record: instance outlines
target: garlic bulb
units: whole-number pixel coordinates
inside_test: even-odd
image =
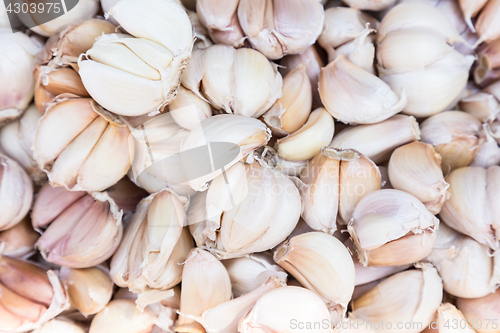
[[[472,161],[481,147],[485,139],[482,127],[481,122],[471,115],[467,113],[458,111],[448,111],[432,116],[421,123],[422,141],[433,145],[436,152],[440,154],[442,159],[441,163],[442,171],[446,174],[455,169],[469,165]]]
[[[463,314],[468,321],[472,321],[476,324],[473,327],[476,332],[481,333],[493,333],[498,332],[498,328],[496,324],[500,319],[500,310],[499,306],[500,302],[500,289],[497,289],[496,292],[490,294],[484,297],[472,299],[461,298],[457,299],[457,307]]]
[[[440,216],[445,223],[450,227],[474,239],[478,242],[486,245],[495,250],[499,249],[500,229],[500,225],[496,217],[498,210],[496,186],[500,180],[500,166],[493,166],[487,169],[476,167],[471,167],[461,168],[453,171],[446,177],[446,181],[451,185],[448,191],[450,194],[450,198],[443,206]]]
[[[352,149],[338,149],[326,147],[311,160],[302,172],[300,178],[303,184],[300,188],[303,205],[302,217],[312,229],[332,234],[337,230],[337,223],[346,225],[352,217],[354,209],[358,202],[366,195],[381,188],[380,172],[375,164],[365,156]]]
[[[0,34],[0,92],[0,124],[7,120],[14,119],[20,116],[22,112],[29,104],[33,97],[34,85],[34,80],[33,75],[35,55],[39,52],[41,47],[37,41],[20,32],[16,33],[4,32]]]
[[[416,262],[427,256],[432,250],[436,237],[436,232],[439,226],[439,221],[417,198],[410,194],[399,190],[388,189],[376,191],[367,195],[359,202],[354,211],[353,217],[348,226],[348,231],[355,244],[360,262],[365,266],[397,266]]]
[[[277,248],[274,254],[274,259],[277,263],[291,274],[305,287],[319,295],[326,303],[330,312],[336,312],[341,319],[347,311],[347,305],[351,299],[354,288],[354,275],[355,273],[353,261],[347,249],[339,240],[332,236],[325,233],[317,232],[310,232],[293,237]]]
[[[194,246],[187,229],[183,228],[185,221],[184,205],[188,202],[167,189],[144,199],[140,202],[125,231],[123,240],[112,259],[110,267],[110,274],[115,284],[121,287],[127,287],[133,292],[148,292],[149,289],[166,290],[171,288],[180,282],[183,266],[179,265],[185,261],[190,249]]]
[[[59,276],[64,285],[66,286],[71,303],[85,316],[95,314],[103,309],[107,305],[111,298],[113,290],[113,283],[106,272],[102,269],[98,267],[95,267],[83,269],[75,269],[66,267],[62,267],[60,271]]]
[[[33,187],[31,179],[21,167],[20,165],[13,160],[1,154],[0,155],[0,211],[2,212],[0,216],[0,231],[8,229],[21,222],[23,218],[27,215],[31,206],[33,197]]]
[[[483,42],[491,42],[496,39],[500,37],[500,0],[489,0],[486,4],[481,12],[478,17],[475,27],[480,38],[476,43],[475,47]]]
[[[319,108],[311,112],[307,121],[303,126],[293,133],[277,141],[276,145],[276,149],[279,157],[288,160],[293,161],[308,160],[317,154],[321,149],[329,144],[333,138],[335,126],[332,116],[323,108]]]
[[[76,98],[72,96],[60,95],[47,109],[39,122],[33,143],[33,152],[34,158],[40,168],[47,173],[50,183],[54,186],[63,186],[70,190],[77,191],[101,191],[117,183],[128,171],[131,161],[128,148],[128,142],[130,131],[120,119],[114,117],[96,104],[93,100],[86,98]]]
[[[439,154],[435,152],[432,145],[423,143],[418,141],[414,141],[395,150],[391,156],[388,167],[389,177],[393,188],[407,192],[413,195],[421,201],[431,213],[435,215],[440,212],[442,206],[449,196],[447,192],[449,185],[444,179],[443,173],[441,169],[441,158]]]
[[[66,12],[66,8],[64,8],[64,15],[58,16],[47,22],[47,16],[38,12],[34,15],[20,15],[19,17],[23,23],[33,31],[42,36],[48,37],[52,35],[54,32],[62,30],[74,22],[80,21],[92,18],[99,10],[99,0],[79,0],[71,9]],[[40,16],[41,22],[37,21],[37,16]]]
[[[489,255],[488,246],[479,243],[469,237],[459,233],[442,223],[437,233],[436,242],[432,251],[425,260],[430,262],[435,266],[443,280],[444,290],[450,294],[458,297],[469,298],[476,298],[485,296],[495,291],[498,283],[500,283],[500,276],[494,277],[494,259]]]
[[[78,62],[80,76],[87,91],[98,103],[111,112],[128,116],[137,116],[157,110],[162,106],[171,102],[175,97],[181,74],[190,57],[193,44],[192,26],[184,9],[173,0],[120,0],[109,10],[109,14],[131,35],[119,34],[102,35]]]
[[[283,82],[283,94],[269,110],[263,115],[263,119],[276,135],[286,135],[297,131],[306,121],[311,111],[312,105],[312,90],[310,81],[307,72],[306,64],[302,63],[297,66],[284,77]]]
[[[25,217],[23,220],[14,226],[6,230],[0,232],[0,253],[7,256],[20,259],[28,258],[35,253],[34,245],[39,237],[39,234],[34,230],[28,217]]]
[[[247,48],[235,49],[229,46],[219,45],[213,45],[205,49],[194,52],[190,63],[182,77],[182,85],[210,102],[211,106],[215,109],[248,117],[258,118],[270,108],[282,94],[282,78],[274,64],[258,51]]]
[[[463,40],[456,29],[443,12],[428,3],[420,1],[410,1],[399,4],[389,11],[381,23],[378,33],[377,41],[378,45],[377,54],[380,78],[386,82],[397,95],[405,92],[408,100],[403,112],[418,117],[427,117],[445,110],[459,95],[466,85],[470,68],[475,59],[473,56],[465,56],[448,45]]]
[[[46,261],[60,265],[75,268],[85,268],[99,264],[110,258],[117,248],[121,240],[123,231],[122,222],[122,211],[118,211],[116,204],[105,192],[95,192],[91,194],[69,192],[62,189],[53,189],[47,184],[37,197],[34,204],[32,219],[33,226],[38,230],[44,226],[46,229],[35,245],[39,250]],[[51,201],[60,196],[66,196],[67,200]],[[45,202],[50,202],[49,207],[44,207]],[[44,212],[44,208],[50,208],[49,212]]]
[[[376,76],[350,62],[342,53],[332,62],[327,66],[322,69],[319,81],[319,90],[322,102],[329,113],[338,120],[345,123],[356,124],[366,124],[377,123],[387,119],[399,112],[406,106],[406,97],[403,90],[400,97],[393,92],[390,87]]]
[[[32,145],[36,129],[41,115],[37,108],[33,105],[29,106],[20,118],[0,128],[0,152],[13,159],[19,163],[33,179],[36,183],[40,183],[46,180],[46,176],[44,172],[39,169],[37,164],[33,157]]]
[[[396,115],[382,122],[374,124],[362,125],[348,128],[335,135],[329,146],[334,148],[345,149],[354,149],[364,155],[375,163],[379,163],[387,161],[395,148],[410,142],[420,139],[420,131],[418,123],[414,117],[401,115]]]
[[[466,97],[459,102],[460,110],[464,111],[472,115],[482,122],[493,121],[497,116],[500,112],[500,105],[496,98],[492,95],[484,92],[479,92]]]
[[[200,316],[203,312],[220,304],[229,301],[231,297],[231,284],[229,276],[223,265],[211,254],[199,248],[196,248],[191,250],[186,260],[182,275],[182,281],[180,307],[179,311],[180,315],[175,331],[182,332],[202,333],[205,331],[199,323],[187,316]]]
[[[315,333],[322,333],[331,332],[330,318],[328,309],[319,296],[306,289],[298,287],[287,286],[270,291],[262,296],[250,312],[246,314],[239,324],[238,331],[242,333],[260,332],[265,333],[279,332],[284,333],[292,333],[297,332],[304,333],[313,329],[313,323],[316,323],[314,330]],[[326,323],[318,327],[317,323]]]
[[[283,283],[286,283],[287,279],[287,273],[272,261],[272,255],[266,252],[262,252],[247,256],[233,259],[222,260],[222,263],[226,268],[230,278],[232,286],[232,291],[233,297],[239,297],[245,294],[249,293],[258,288],[270,277],[274,277],[278,279]]]
[[[197,202],[193,202],[188,214],[188,220],[191,232],[198,246],[204,246],[219,257],[223,259],[240,257],[251,253],[265,251],[274,247],[284,240],[294,229],[300,217],[301,205],[299,191],[288,177],[268,166],[263,166],[258,163],[246,164],[239,162],[213,180],[209,189],[195,198]]]
[[[362,10],[380,11],[392,5],[397,1],[395,0],[345,0],[345,3],[351,7],[353,7]]]
[[[30,262],[13,259],[5,256],[0,256],[0,330],[8,332],[26,332],[37,328],[70,307],[67,295],[58,278],[52,270],[46,271],[38,266]]]
[[[416,264],[417,269],[398,273],[386,279],[352,303],[353,310],[352,314],[355,318],[364,320],[373,324],[379,324],[383,321],[384,325],[376,332],[397,332],[418,333],[429,324],[432,319],[434,314],[441,304],[443,294],[442,289],[442,282],[435,268],[429,264]],[[404,326],[396,325],[403,322]]]
[[[64,317],[58,317],[50,320],[42,325],[38,328],[32,331],[32,333],[84,333],[86,332],[82,326],[82,325],[75,322]]]

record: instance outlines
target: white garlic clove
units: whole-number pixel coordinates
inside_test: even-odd
[[[500,104],[493,95],[483,92],[479,92],[462,99],[459,103],[460,110],[464,111],[474,116],[482,122],[487,122],[492,121],[496,118],[500,111]]]
[[[222,2],[210,0],[201,0],[196,2],[196,12],[201,23],[207,28],[211,38],[217,43],[225,44],[235,47],[241,47],[245,39],[244,33],[241,29],[237,16],[237,9],[239,0],[235,0],[228,2]]]
[[[212,109],[208,103],[197,96],[196,94],[182,86],[179,86],[178,95],[168,107],[170,113],[177,124],[182,127],[188,130],[192,130],[197,126],[205,119],[212,116]]]
[[[86,332],[81,324],[68,319],[64,317],[58,317],[48,321],[42,325],[38,328],[32,331],[34,333],[84,333]]]
[[[329,61],[330,63],[336,57],[341,54],[344,54],[348,60],[357,66],[360,67],[373,74],[375,74],[374,68],[375,48],[373,43],[374,37],[370,35],[376,31],[374,29],[366,28],[360,35],[353,40],[339,47],[335,50],[334,54],[330,54]]]
[[[480,38],[476,43],[475,47],[485,41],[487,42],[491,42],[500,37],[500,25],[499,21],[500,15],[500,1],[496,0],[492,0],[487,2],[478,17],[475,27]]]
[[[346,0],[345,3],[351,7],[353,7],[362,10],[380,11],[392,5],[397,1],[395,0]]]
[[[459,3],[465,20],[469,28],[472,32],[476,32],[474,26],[472,22],[472,18],[477,16],[477,15],[486,4],[489,0],[460,0],[458,1]]]
[[[6,230],[0,232],[0,253],[3,255],[15,258],[22,259],[32,256],[35,252],[34,246],[40,235],[32,227],[29,217],[25,217],[21,222]]]

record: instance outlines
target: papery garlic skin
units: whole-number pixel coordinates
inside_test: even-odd
[[[355,273],[353,261],[347,249],[339,240],[332,236],[324,233],[316,232],[311,232],[293,237],[275,250],[274,259],[277,263],[291,274],[305,287],[319,295],[327,304],[329,311],[338,313],[339,317],[343,317],[347,310],[347,305],[351,299],[354,288],[354,275]]]
[[[187,257],[182,275],[182,281],[180,307],[179,311],[180,315],[175,331],[178,332],[204,332],[202,326],[192,319],[189,319],[187,315],[192,316],[200,316],[205,311],[224,302],[230,301],[231,295],[231,284],[229,276],[225,268],[220,261],[208,252],[199,248],[193,248]]]
[[[377,323],[384,322],[385,326],[376,332],[401,332],[417,333],[429,324],[432,319],[435,312],[441,304],[443,294],[442,289],[442,282],[435,268],[429,264],[417,264],[417,269],[398,273],[386,279],[352,303],[353,309],[352,315],[356,318],[365,320],[371,323]],[[398,328],[397,324],[402,322],[407,323],[412,323],[404,328]],[[388,323],[392,323],[392,327],[390,330]]]
[[[17,161],[31,176],[37,184],[46,180],[46,176],[44,172],[39,169],[37,164],[33,157],[32,145],[36,129],[41,115],[37,108],[33,105],[30,105],[19,119],[0,128],[0,152]]]
[[[329,113],[338,120],[350,124],[368,124],[380,122],[389,118],[402,110],[406,104],[406,96],[403,90],[400,97],[395,94],[387,84],[374,75],[350,62],[342,53],[332,62],[329,65],[322,69],[319,81],[319,90],[322,101]]]
[[[0,256],[0,286],[1,292],[0,301],[1,305],[0,314],[0,330],[10,332],[25,332],[30,331],[39,327],[62,312],[69,309],[70,305],[67,295],[56,274],[52,270],[47,271],[30,262],[9,258],[5,256]]]
[[[498,194],[497,185],[500,180],[500,166],[493,166],[487,169],[479,167],[466,167],[457,169],[453,171],[446,177],[446,181],[451,185],[448,191],[450,194],[450,198],[443,206],[440,216],[445,223],[450,227],[474,239],[478,242],[486,245],[495,250],[499,249],[500,229],[500,224],[497,217],[497,202]]]
[[[436,237],[436,232],[439,226],[439,221],[417,198],[410,194],[402,191],[389,189],[376,191],[367,195],[359,202],[354,211],[353,217],[348,226],[348,231],[355,244],[360,262],[365,266],[395,266],[414,263],[426,257],[432,250]]]
[[[25,217],[21,222],[10,228],[1,232],[0,233],[0,253],[3,255],[19,259],[24,259],[29,257],[35,253],[34,245],[39,237],[39,234],[34,230],[28,217]]]
[[[276,149],[279,157],[293,161],[308,160],[317,154],[321,149],[329,144],[333,137],[335,129],[334,121],[331,115],[323,108],[319,108],[311,112],[306,123],[299,129],[293,133],[277,141],[276,145]]]
[[[120,0],[108,12],[131,35],[116,34],[104,35],[99,38],[92,48],[87,51],[85,60],[82,56],[78,62],[80,76],[85,87],[91,96],[106,109],[118,114],[129,116],[136,116],[157,110],[163,105],[170,103],[176,95],[177,88],[180,83],[180,76],[190,57],[193,44],[193,38],[192,27],[187,14],[180,4],[172,0],[150,0],[138,2],[137,0]],[[137,23],[142,19],[149,24]]]
[[[248,255],[244,257],[225,260],[221,261],[227,270],[231,281],[233,297],[239,297],[256,289],[266,281],[270,277],[277,277],[282,283],[286,283],[287,279],[287,273],[272,261],[272,254],[265,252]]]
[[[101,263],[110,258],[117,248],[121,240],[123,231],[122,220],[123,211],[119,211],[113,200],[103,191],[85,195],[67,207],[64,207],[58,215],[46,229],[35,245],[39,250],[46,261],[71,268],[87,268]]]
[[[242,333],[260,332],[265,333],[277,332],[288,333],[298,332],[305,333],[311,329],[301,329],[292,325],[295,319],[297,323],[316,322],[321,323],[325,321],[330,322],[328,309],[319,296],[304,288],[287,286],[289,287],[278,288],[267,293],[259,299],[254,307],[241,321],[238,327],[238,331]],[[331,332],[331,326],[322,326],[319,328],[315,328],[315,332],[321,333],[326,332]]]
[[[14,226],[22,220],[27,214],[31,206],[33,198],[33,187],[31,179],[18,163],[11,159],[1,154],[0,155],[0,210],[2,213],[0,217],[0,231],[8,229]]]
[[[213,180],[207,192],[206,197],[200,196],[198,206],[193,203],[188,214],[188,220],[191,232],[196,241],[198,246],[205,246],[212,252],[222,259],[237,258],[251,253],[265,251],[274,247],[284,240],[293,231],[300,217],[301,206],[299,191],[290,179],[282,173],[267,166],[263,166],[256,162],[249,164],[238,162],[221,175]]]
[[[35,40],[20,32],[14,33],[4,31],[0,36],[0,74],[0,86],[1,90],[0,99],[0,123],[20,116],[22,112],[28,105],[33,97],[34,81],[33,73],[35,56],[40,51],[41,47]]]
[[[268,0],[255,3],[251,0],[240,0],[237,11],[239,23],[249,42],[253,47],[261,52],[269,59],[278,59],[287,54],[297,54],[303,52],[316,41],[322,30],[324,18],[324,13],[323,6],[316,0]]]
[[[430,262],[435,266],[443,280],[444,290],[454,296],[466,298],[475,298],[482,297],[495,292],[499,280],[495,281],[493,274],[494,263],[493,258],[489,256],[488,246],[479,243],[469,237],[459,233],[445,225],[443,223],[437,233],[436,242],[432,251],[425,260]]]
[[[414,117],[402,115],[396,115],[380,123],[365,125],[360,125],[346,129],[335,135],[329,147],[345,149],[355,149],[370,159],[375,163],[379,163],[387,161],[395,148],[415,140],[420,140],[420,131],[418,123]]]
[[[72,304],[85,316],[95,314],[103,309],[107,305],[111,298],[113,290],[113,282],[109,277],[108,273],[99,267],[95,267],[83,269],[74,269],[66,267],[62,267],[59,273],[59,277],[67,288],[69,297]]]
[[[500,295],[500,289],[497,289],[496,292],[490,294],[484,297],[471,299],[461,298],[457,299],[457,307],[463,314],[468,321],[475,321],[474,330],[479,333],[494,333],[499,330],[492,325],[485,325],[486,321],[496,322],[500,320],[500,309],[499,305]]]
[[[442,159],[441,163],[442,171],[446,174],[455,169],[469,165],[472,161],[481,147],[485,139],[482,130],[481,122],[471,115],[467,113],[459,111],[448,111],[432,116],[421,123],[422,141],[433,145],[436,152],[440,154]]]
[[[180,197],[167,189],[156,194],[151,195],[140,202],[125,231],[124,238],[112,259],[110,267],[110,274],[115,284],[121,287],[127,287],[135,293],[146,292],[150,289],[163,290],[170,289],[180,282],[183,268],[180,264],[185,261],[193,244],[192,240],[187,229],[183,227],[185,223],[184,205],[187,203],[185,198]]]
[[[33,143],[33,156],[39,167],[47,173],[50,183],[54,186],[63,186],[72,191],[101,191],[115,184],[127,173],[131,162],[127,142],[130,132],[122,121],[113,117],[101,108],[91,99],[60,95],[58,99],[47,108],[46,112],[40,120]]]
[[[442,206],[448,197],[447,190],[449,186],[444,179],[443,173],[441,169],[441,158],[439,154],[435,152],[432,145],[416,141],[396,149],[391,156],[388,169],[390,181],[394,189],[402,190],[411,194],[418,198],[432,214],[438,214],[441,210]]]

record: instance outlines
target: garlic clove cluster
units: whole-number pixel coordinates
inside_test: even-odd
[[[147,0],[147,2],[134,0],[123,0],[118,2],[109,10],[109,14],[130,34],[108,34],[100,37],[78,62],[80,76],[87,91],[98,103],[111,112],[128,116],[138,116],[157,110],[162,106],[171,102],[175,97],[181,74],[190,57],[193,44],[193,33],[189,18],[183,7],[173,0]],[[149,24],[141,23],[141,18]]]
[[[33,156],[39,167],[47,173],[50,183],[54,186],[63,186],[74,191],[101,191],[117,183],[127,172],[130,167],[131,159],[128,148],[128,139],[130,132],[123,121],[113,117],[90,99],[67,95],[60,95],[47,109],[38,124],[33,143]]]
[[[436,232],[439,227],[439,221],[417,198],[410,194],[399,190],[390,189],[375,191],[365,196],[357,205],[353,213],[353,217],[348,226],[349,233],[354,242],[360,262],[365,266],[396,266],[414,263],[424,258],[432,251],[436,237]]]

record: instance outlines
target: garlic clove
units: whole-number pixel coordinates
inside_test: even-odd
[[[84,333],[86,332],[83,327],[83,325],[77,323],[64,317],[58,317],[48,321],[38,328],[32,331],[34,333]]]
[[[239,1],[222,2],[210,0],[201,0],[196,2],[196,11],[200,21],[208,30],[210,36],[214,42],[229,45],[235,47],[241,47],[244,41],[245,37],[237,18],[237,8]]]
[[[479,150],[476,156],[472,162],[471,162],[470,166],[477,166],[485,168],[500,164],[500,148],[495,140],[491,131],[488,124],[483,124],[483,129],[485,136],[485,141]]]
[[[476,43],[475,47],[483,42],[491,42],[496,39],[500,37],[500,26],[498,22],[500,17],[499,14],[500,10],[500,1],[496,0],[492,0],[487,2],[478,17],[475,27],[480,38]]]
[[[391,156],[389,163],[388,170],[391,183],[394,189],[402,190],[411,194],[418,198],[426,207],[430,212],[436,215],[440,212],[442,206],[449,196],[447,192],[449,185],[444,179],[443,173],[441,169],[441,158],[439,154],[435,152],[432,145],[423,143],[418,141],[414,141],[395,150]]]
[[[498,330],[492,326],[496,325],[485,325],[488,319],[494,322],[500,320],[500,310],[498,307],[500,296],[500,288],[495,292],[483,297],[470,299],[464,298],[457,298],[457,307],[463,314],[468,321],[473,321],[476,325],[473,326],[474,330],[480,333],[493,333]]]
[[[364,155],[375,163],[379,163],[387,161],[395,148],[410,142],[420,139],[420,131],[418,123],[414,117],[401,115],[396,115],[386,120],[377,124],[361,125],[348,128],[335,135],[329,146],[334,148],[343,149],[353,149]]]
[[[212,116],[212,110],[209,104],[194,93],[181,85],[179,87],[177,96],[168,107],[170,113],[177,124],[182,127],[188,130],[192,130],[197,126],[205,119]]]
[[[204,332],[203,328],[200,324],[193,320],[186,316],[200,316],[203,312],[220,304],[229,301],[231,297],[231,284],[229,276],[225,268],[213,255],[206,251],[198,248],[192,249],[184,265],[182,277],[181,298],[179,311],[180,315],[175,331],[180,332]]]
[[[428,118],[421,125],[422,137],[422,141],[433,145],[437,153],[441,155],[442,160],[441,164],[443,172],[446,174],[455,169],[469,165],[472,161],[481,147],[484,141],[484,135],[480,121],[468,113],[457,111],[447,111]]]
[[[42,78],[40,79],[40,83],[45,90],[52,95],[55,96],[65,93],[69,93],[77,95],[83,97],[90,97],[85,89],[77,72],[70,68],[63,68],[59,68],[51,70],[47,73],[42,68],[41,72]],[[37,108],[38,106],[41,110],[45,109],[37,104]]]
[[[492,121],[496,118],[500,111],[500,104],[493,95],[486,93],[482,92],[478,92],[461,100],[459,103],[460,110],[464,111],[474,116],[482,122]]]
[[[355,294],[358,286],[367,286],[372,284],[370,283],[376,282],[381,279],[388,277],[404,270],[408,269],[412,265],[394,266],[364,266],[357,260],[353,258],[354,262],[355,272],[355,287],[356,285]],[[352,299],[357,298],[356,296]],[[368,290],[372,288],[370,287]]]
[[[335,312],[341,317],[345,314],[354,289],[354,265],[351,257],[348,251],[345,247],[339,240],[332,236],[324,233],[316,232],[311,232],[293,237],[280,246],[274,253],[274,260],[277,263],[291,274],[303,285],[320,296],[326,303],[330,311]]]
[[[376,191],[365,196],[358,204],[353,213],[353,217],[348,226],[349,233],[354,242],[360,262],[365,266],[396,266],[414,263],[426,257],[432,250],[435,240],[439,222],[415,196],[402,191],[389,189]]]
[[[393,0],[374,0],[376,1],[370,0],[346,0],[345,2],[348,6],[363,10],[379,11],[387,8],[394,4],[397,1]]]
[[[472,0],[459,0],[459,3],[465,20],[467,24],[467,25],[472,32],[476,32],[476,31],[472,22],[472,18],[477,16],[477,15],[486,4],[489,0],[470,1]]]
[[[395,94],[388,85],[374,75],[350,62],[342,53],[332,62],[321,71],[319,82],[319,90],[322,102],[329,113],[338,120],[345,123],[358,124],[367,124],[380,122],[389,118],[402,110],[406,104],[406,97],[403,89],[400,97]]]
[[[25,217],[22,221],[11,228],[0,232],[0,253],[7,256],[21,259],[29,257],[35,253],[34,245],[39,237],[39,234],[34,230],[28,217]]]
[[[318,108],[311,113],[307,121],[300,129],[286,137],[278,140],[276,146],[279,157],[292,161],[305,160],[312,158],[319,152],[321,148],[327,146],[332,139],[334,132],[334,122],[332,116],[323,108]]]
[[[348,60],[357,66],[360,67],[373,74],[375,74],[374,68],[375,48],[373,43],[374,37],[369,35],[376,31],[373,29],[366,28],[360,35],[353,40],[339,47],[335,50],[335,54],[330,54],[329,62],[333,61],[339,54],[344,54]]]

